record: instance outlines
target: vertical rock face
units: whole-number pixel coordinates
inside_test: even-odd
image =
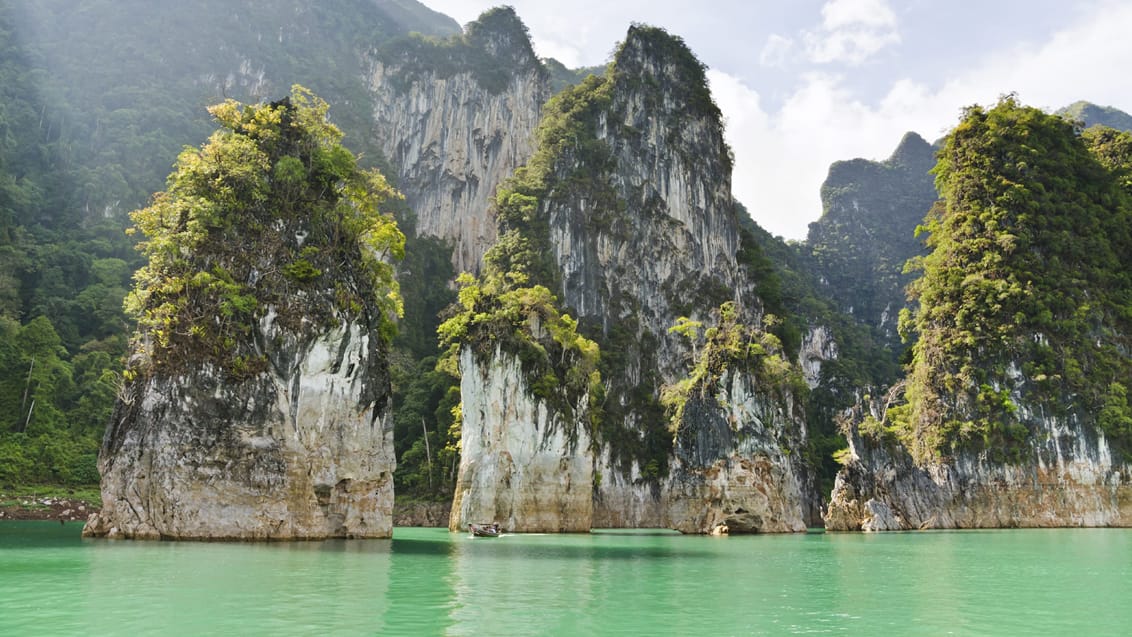
[[[824,211],[822,217],[810,225],[807,246],[813,255],[817,271],[829,295],[836,300],[839,309],[879,332],[885,342],[896,351],[901,350],[896,328],[898,312],[906,305],[905,288],[912,277],[902,272],[905,261],[926,252],[921,240],[915,236],[915,230],[938,198],[930,170],[935,164],[934,149],[916,133],[907,133],[891,157],[882,163],[859,159],[833,163],[821,190]]]
[[[718,395],[689,401],[678,437],[668,495],[669,526],[687,533],[707,533],[723,526],[729,533],[796,532],[805,531],[804,504],[808,498],[808,488],[804,481],[806,470],[795,450],[802,448],[805,431],[791,426],[799,417],[790,401],[777,401],[758,389],[749,375],[729,373],[720,381]]]
[[[467,529],[467,524],[498,522],[504,530],[515,532],[589,532],[592,520],[593,463],[591,438],[584,423],[564,421],[562,415],[534,396],[518,359],[498,349],[486,364],[480,362],[470,348],[463,348],[460,358],[463,424],[461,438],[462,456],[449,526],[454,531]],[[574,413],[583,413],[585,405],[578,405]]]
[[[692,352],[684,337],[668,332],[680,316],[705,319],[725,301],[735,305],[744,322],[761,326],[762,305],[735,257],[739,247],[738,223],[730,193],[731,154],[723,141],[720,115],[708,92],[702,66],[679,39],[651,27],[632,27],[605,78],[593,78],[553,100],[538,135],[542,146],[524,178],[536,188],[514,196],[538,202],[523,222],[533,245],[547,245],[558,301],[602,347],[603,422],[591,443],[549,432],[526,383],[506,376],[514,366],[506,356],[463,367],[464,421],[462,463],[478,476],[462,484],[483,484],[459,493],[452,526],[474,521],[475,511],[509,517],[515,495],[529,490],[523,516],[544,530],[585,530],[591,527],[669,527],[692,533],[705,533],[724,523],[740,532],[801,530],[805,467],[789,459],[790,451],[804,439],[804,424],[788,393],[779,394],[739,371],[690,408],[694,413],[676,445],[659,398],[662,387],[685,377]],[[532,466],[558,465],[544,476],[551,484],[519,490],[501,474],[520,464],[519,456]],[[580,518],[573,524],[547,525],[567,509]],[[534,455],[523,448],[533,436],[539,445]],[[516,516],[511,528],[522,528],[525,522]]]
[[[222,127],[199,149],[185,149],[168,181],[169,188],[131,216],[146,239],[139,245],[148,258],[127,301],[138,321],[124,387],[104,438],[99,460],[103,509],[83,530],[86,535],[151,539],[313,539],[333,537],[387,537],[391,535],[393,453],[387,344],[400,300],[389,259],[403,252],[404,235],[378,207],[393,193],[379,173],[359,170],[352,155],[338,144],[341,134],[325,117],[329,105],[299,86],[289,96],[269,104],[249,105],[227,102],[209,110]]]
[[[510,8],[492,10],[468,25],[466,33],[446,45],[419,40],[388,45],[377,55],[370,80],[379,146],[398,174],[397,184],[416,215],[416,234],[438,237],[452,242],[454,266],[461,271],[478,272],[483,254],[496,240],[496,225],[489,213],[497,185],[531,157],[542,105],[549,96],[549,78],[532,49],[524,26]]]
[[[812,389],[818,386],[822,379],[821,371],[823,362],[836,360],[839,356],[838,346],[830,330],[824,326],[816,326],[807,331],[803,338],[798,357],[798,363],[802,370],[805,381],[808,387]]]
[[[393,455],[385,358],[370,325],[350,323],[305,337],[281,325],[270,314],[255,325],[255,336],[271,363],[268,370],[242,382],[232,382],[224,373],[205,367],[183,374],[153,376],[147,383],[135,383],[117,406],[101,458],[103,509],[83,530],[86,535],[148,539],[315,539],[331,537],[390,537],[391,529]]]
[[[654,30],[633,28],[615,59],[610,103],[595,123],[597,139],[608,147],[611,157],[605,180],[612,199],[598,200],[590,192],[564,193],[549,206],[551,239],[562,276],[562,299],[581,316],[601,319],[605,326],[631,312],[638,314],[640,330],[663,336],[678,315],[710,310],[709,303],[733,299],[741,282],[735,255],[739,246],[737,221],[731,195],[731,162],[716,107],[685,65],[698,63],[680,42],[677,54],[665,50],[671,36],[654,34]],[[659,360],[667,373],[673,373],[681,364],[677,339],[661,339]],[[557,170],[559,178],[579,169],[596,170],[600,167],[577,165],[573,156],[566,155]]]
[[[667,332],[679,316],[703,316],[724,301],[738,301],[749,322],[761,321],[761,304],[737,265],[738,224],[730,191],[731,159],[723,138],[719,115],[698,73],[697,63],[681,42],[657,30],[633,27],[614,61],[610,102],[596,121],[596,138],[608,146],[611,158],[607,184],[615,202],[595,200],[584,190],[574,197],[560,196],[549,207],[551,239],[562,275],[562,296],[568,306],[609,333],[621,328],[637,336],[626,353],[625,377],[611,382],[658,389],[685,376],[690,353],[682,339]],[[750,379],[736,375],[721,395],[739,392],[742,398],[697,403],[692,425],[684,428],[668,461],[668,476],[649,479],[657,470],[620,457],[611,440],[598,454],[599,483],[595,487],[595,526],[663,526],[699,534],[725,522],[737,532],[801,530],[802,479],[795,472],[802,469],[759,441],[800,429],[799,415],[781,407]],[[654,422],[658,415],[629,409],[624,422],[612,423],[638,437],[644,429],[667,430],[667,422]],[[558,174],[575,169],[567,163]]]
[[[1064,120],[1006,97],[988,110],[973,106],[945,139],[935,173],[943,200],[929,219],[931,252],[922,259],[922,275],[912,289],[918,305],[908,322],[917,335],[905,379],[866,417],[851,417],[852,456],[839,477],[828,517],[830,528],[884,530],[926,527],[1128,526],[1132,521],[1131,411],[1123,382],[1132,372],[1127,340],[1132,328],[1126,309],[1131,285],[1113,271],[1126,272],[1129,264],[1127,188],[1122,167],[1115,174],[1092,139]],[[1014,193],[1041,193],[1041,198],[1013,197]]]
[[[884,531],[929,528],[960,528],[1118,526],[1132,526],[1132,465],[1115,460],[1107,441],[1088,430],[1077,418],[1042,417],[1037,421],[1041,429],[1023,456],[1011,463],[990,460],[987,453],[961,453],[947,460],[917,465],[907,451],[894,443],[883,444],[862,436],[855,427],[849,436],[852,459],[837,478],[826,518],[827,529],[841,531]]]

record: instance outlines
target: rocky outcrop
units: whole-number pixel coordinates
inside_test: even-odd
[[[467,26],[466,34],[444,44],[417,39],[386,46],[374,61],[370,79],[378,144],[397,174],[397,184],[415,215],[415,234],[442,238],[453,245],[453,263],[458,271],[478,272],[484,251],[496,240],[496,225],[490,213],[496,187],[531,157],[542,105],[549,97],[549,77],[532,50],[525,28],[511,8],[494,9]]]
[[[903,273],[904,262],[926,252],[921,239],[915,236],[915,229],[923,220],[937,198],[933,177],[929,172],[935,164],[934,148],[919,135],[907,132],[890,159],[880,162],[858,159],[833,163],[821,190],[824,215],[810,225],[806,246],[813,256],[817,274],[827,294],[836,301],[839,310],[849,314],[878,333],[896,356],[902,350],[896,328],[898,312],[906,305],[905,288],[913,276]]]
[[[393,457],[388,343],[400,302],[389,260],[402,251],[404,238],[393,220],[376,211],[386,194],[371,175],[360,171],[323,118],[327,105],[298,86],[289,97],[264,105],[227,104],[210,110],[226,132],[217,133],[200,149],[186,149],[169,180],[170,190],[155,196],[153,206],[132,216],[145,236],[141,250],[149,257],[129,298],[138,321],[125,378],[99,457],[103,509],[84,529],[87,535],[149,539],[318,539],[332,537],[390,537]]]
[[[798,363],[802,371],[806,384],[812,390],[821,383],[822,377],[821,371],[823,363],[836,360],[839,356],[838,346],[830,329],[824,326],[811,327],[803,337],[802,343],[798,355]]]
[[[630,312],[635,315],[633,328],[662,337],[678,316],[705,312],[738,295],[743,284],[735,256],[739,246],[738,227],[731,195],[730,151],[724,142],[718,111],[695,76],[697,61],[681,42],[675,52],[664,48],[673,36],[645,27],[634,27],[614,60],[610,103],[594,124],[597,140],[607,146],[611,160],[602,185],[606,190],[604,201],[586,190],[559,193],[548,209],[551,241],[562,277],[561,299],[580,316],[601,320],[603,331]],[[658,361],[668,377],[682,372],[683,354],[680,338],[658,338]],[[578,158],[570,153],[558,167],[556,177],[564,180],[577,169]]]
[[[118,404],[100,457],[103,509],[87,523],[84,535],[146,539],[230,539],[251,540],[318,539],[332,537],[390,537],[392,529],[392,473],[394,465],[385,357],[371,326],[353,321],[306,338],[281,325],[271,313],[255,325],[255,338],[272,364],[266,371],[236,383],[208,365],[178,374],[158,374],[145,381],[133,383]]]
[[[561,296],[569,308],[596,324],[606,336],[623,329],[637,336],[630,345],[606,340],[626,362],[609,382],[611,396],[630,404],[617,426],[628,430],[628,439],[670,435],[667,420],[656,421],[658,413],[634,408],[628,395],[650,385],[653,393],[685,376],[690,353],[684,339],[667,331],[680,316],[704,318],[724,301],[737,302],[747,320],[757,325],[762,315],[760,299],[737,263],[740,231],[730,192],[731,163],[718,112],[701,80],[699,63],[677,38],[649,27],[633,27],[613,61],[609,104],[595,121],[596,139],[608,148],[610,160],[604,198],[584,189],[573,195],[560,193],[548,208],[551,240],[562,276]],[[780,407],[767,389],[736,375],[722,394],[739,391],[743,399],[701,402],[696,409],[700,429],[688,430],[667,459],[667,476],[657,463],[618,454],[620,441],[605,440],[597,458],[600,483],[595,486],[595,526],[662,526],[702,534],[727,521],[738,531],[801,531],[801,467],[763,445],[764,440],[803,435],[800,415]],[[576,167],[567,163],[558,168],[558,176],[568,176]]]
[[[1046,417],[1037,420],[1040,430],[1032,436],[1026,453],[1012,462],[991,461],[990,452],[963,452],[947,459],[920,464],[896,441],[883,442],[862,434],[856,426],[850,432],[851,459],[837,477],[825,521],[829,531],[882,531],[937,528],[1069,527],[1132,526],[1132,466],[1115,458],[1105,438],[1088,431],[1077,418]]]
[[[686,533],[708,533],[725,526],[729,533],[798,532],[805,530],[804,507],[811,490],[803,480],[807,472],[796,450],[801,448],[806,433],[795,426],[798,419],[790,400],[777,400],[756,389],[749,374],[728,373],[722,381],[718,395],[689,402],[677,440],[676,452],[668,488],[670,527]]]
[[[608,448],[597,460],[599,480],[595,482],[594,528],[646,527],[669,528],[692,534],[708,534],[722,529],[731,534],[795,532],[804,531],[813,490],[806,481],[810,472],[794,449],[800,449],[806,433],[796,426],[799,416],[791,402],[772,399],[755,387],[750,375],[729,372],[716,395],[689,402],[667,478],[655,483],[643,479],[640,467],[634,464],[628,473],[615,469]]]
[[[672,527],[688,533],[706,533],[724,522],[736,532],[801,531],[805,467],[789,457],[805,437],[803,418],[790,399],[738,370],[714,396],[696,404],[695,426],[676,445],[659,398],[662,388],[686,376],[692,352],[687,339],[668,330],[682,316],[707,320],[720,305],[729,301],[747,324],[761,326],[762,309],[758,294],[737,261],[740,231],[730,191],[731,155],[723,140],[720,113],[708,93],[703,67],[679,39],[653,27],[633,26],[604,78],[592,78],[554,100],[538,137],[545,144],[526,177],[525,196],[538,203],[507,231],[530,233],[524,240],[547,248],[552,281],[559,303],[602,348],[604,391],[601,424],[592,440],[559,425],[532,394],[517,365],[500,351],[478,362],[466,355],[461,359],[464,418],[461,481],[451,527],[497,519],[510,529],[587,530],[591,527]]]
[[[467,529],[469,523],[499,523],[507,532],[589,532],[592,522],[594,467],[591,437],[584,422],[570,422],[544,401],[535,398],[519,360],[497,348],[490,360],[480,361],[471,349],[466,347],[460,354],[462,408],[461,459],[449,526],[452,531]],[[573,412],[584,413],[586,397]]]
[[[393,514],[393,525],[397,527],[447,527],[450,518],[451,508],[451,501],[427,501],[397,498],[394,503]]]

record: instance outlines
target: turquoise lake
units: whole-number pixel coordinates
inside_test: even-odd
[[[438,529],[396,528],[393,540],[260,544],[139,542],[80,539],[81,525],[34,522],[0,522],[0,635],[712,635],[1104,635],[1132,635],[1132,530],[1093,529],[924,532],[873,535],[820,533],[719,538],[636,532],[596,532],[589,535],[508,535],[495,539],[476,539]]]

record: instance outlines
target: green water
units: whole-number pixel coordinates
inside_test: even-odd
[[[818,534],[716,538],[664,534],[516,535],[481,540],[437,529],[397,528],[394,540],[273,544],[146,543],[80,540],[78,524],[0,522],[0,635],[473,635],[779,635],[802,634],[899,635],[1132,635],[1132,530],[1037,530],[887,534]]]

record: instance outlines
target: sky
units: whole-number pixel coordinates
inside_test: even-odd
[[[1023,103],[1054,111],[1080,99],[1132,112],[1132,86],[1125,73],[1132,60],[1132,1],[1118,0],[702,0],[694,3],[680,0],[506,0],[528,26],[537,53],[574,67],[604,64],[632,22],[659,26],[683,38],[708,69],[713,94],[724,115],[727,139],[734,152],[733,193],[764,229],[787,239],[804,240],[808,224],[821,216],[820,187],[832,162],[860,157],[878,160],[887,159],[907,130],[935,142],[957,123],[964,106],[993,103],[1003,94],[1014,92]],[[496,3],[475,0],[422,0],[427,5],[465,24]]]

